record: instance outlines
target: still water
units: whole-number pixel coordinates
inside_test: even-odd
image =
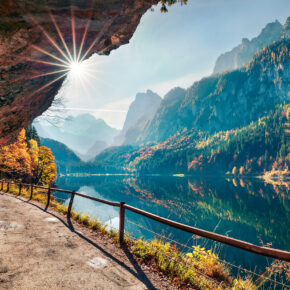
[[[128,204],[172,220],[218,233],[259,245],[266,245],[283,250],[290,250],[289,233],[289,212],[290,208],[289,197],[289,182],[267,182],[257,179],[247,179],[201,178],[165,176],[145,176],[141,177],[121,176],[92,176],[88,177],[62,177],[57,180],[58,188],[74,190],[96,197],[113,201],[124,201]],[[172,228],[133,213],[126,211],[126,217],[125,230],[136,237],[142,237],[146,239],[154,238],[154,232],[191,247],[198,244],[208,248],[214,248],[220,257],[232,263],[261,273],[272,260],[267,258],[252,254],[232,247],[211,242],[207,240]],[[102,221],[112,228],[118,228],[119,218],[119,209],[79,197],[75,197],[73,209],[78,212],[86,213]],[[70,196],[63,193],[55,193],[57,198],[67,204]],[[187,247],[185,251],[191,251]]]

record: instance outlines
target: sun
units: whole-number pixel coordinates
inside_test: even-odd
[[[84,66],[83,62],[76,61],[72,61],[69,65],[69,73],[74,76],[80,76],[84,73],[85,69],[84,71]]]
[[[50,17],[59,37],[59,41],[54,40],[43,27],[33,20],[33,21],[41,30],[46,38],[58,53],[57,55],[34,44],[31,44],[31,47],[41,53],[49,57],[48,60],[37,59],[30,57],[17,56],[23,58],[30,62],[40,63],[48,66],[55,67],[53,70],[28,77],[30,79],[35,79],[43,77],[56,75],[56,77],[51,81],[45,84],[31,94],[31,96],[36,94],[60,80],[67,77],[75,83],[78,82],[85,88],[89,85],[91,85],[91,80],[94,79],[100,80],[96,76],[100,71],[86,62],[86,58],[94,47],[97,42],[101,40],[101,35],[99,33],[89,46],[87,50],[83,51],[83,50],[86,45],[86,41],[87,33],[91,19],[89,16],[87,23],[84,28],[83,35],[80,41],[76,40],[75,24],[74,11],[71,7],[71,17],[72,39],[72,48],[70,48],[66,42],[53,14],[49,12]],[[60,45],[62,42],[62,48]]]

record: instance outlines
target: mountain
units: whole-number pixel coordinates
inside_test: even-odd
[[[75,165],[81,163],[81,161],[79,157],[70,149],[65,145],[57,141],[51,139],[45,138],[41,138],[40,140],[40,144],[41,146],[45,146],[51,149],[54,156],[55,156],[55,160],[58,174],[61,173],[65,173],[70,170],[67,169],[73,165]]]
[[[223,54],[219,56],[216,62],[213,72],[214,74],[232,70],[240,68],[244,65],[248,63],[250,60],[259,50],[275,41],[279,40],[282,35],[283,28],[279,21],[276,20],[275,22],[269,23],[264,27],[259,35],[251,40],[244,38],[242,39],[242,43],[230,51]]]
[[[289,105],[279,105],[273,110],[255,122],[253,122],[239,129],[233,129],[211,134],[193,129],[181,132],[156,145],[145,147],[121,146],[107,149],[96,157],[96,161],[108,167],[114,165],[116,171],[138,172],[140,174],[172,174],[179,173],[186,174],[190,173],[199,174],[224,174],[229,171],[234,175],[261,174],[266,170],[277,169],[285,170],[284,169],[290,168],[290,160],[288,154],[290,149],[289,134],[290,106]]]
[[[107,148],[108,148],[108,144],[106,142],[102,141],[96,141],[96,143],[84,154],[77,152],[76,151],[77,156],[79,156],[82,160],[86,162],[91,161],[101,152]]]
[[[193,128],[211,133],[226,130],[238,128],[246,125],[262,116],[277,105],[290,100],[289,87],[290,82],[289,63],[289,39],[286,39],[276,42],[257,53],[247,66],[233,71],[204,78],[200,81],[195,83],[185,91],[179,88],[176,88],[169,92],[162,102],[152,120],[148,122],[144,130],[135,140],[134,144],[139,144],[156,143],[161,142],[181,131],[185,129],[189,130]]]
[[[181,104],[184,99],[186,94],[186,90],[182,89],[183,88],[176,87],[166,94],[160,105],[157,110],[152,120],[147,123],[146,126],[137,137],[135,140],[131,140],[133,143],[143,141],[154,141],[158,142],[159,141],[164,140],[170,136],[175,134],[180,128],[179,124],[177,120],[178,110]]]
[[[143,130],[147,122],[152,118],[161,102],[162,98],[157,94],[151,91],[152,90],[147,90],[146,93],[137,93],[135,100],[131,104],[128,111],[123,128],[121,132],[115,139],[115,145],[126,144],[130,144],[132,139],[134,140],[139,133]]]
[[[290,169],[289,150],[290,89],[289,57],[290,39],[284,39],[274,43],[258,52],[245,67],[237,70],[212,76],[195,83],[187,90],[176,88],[170,91],[165,97],[152,120],[147,124],[145,130],[138,138],[134,146],[123,146],[108,148],[96,157],[95,161],[107,168],[111,167],[118,172],[122,171],[154,174],[161,173],[168,174],[181,173],[214,174],[229,171],[234,174],[259,174],[272,169]]]
[[[71,116],[65,120],[63,122],[59,127],[54,126],[47,123],[41,122],[35,122],[35,126],[38,133],[41,137],[53,139],[62,143],[66,145],[74,151],[80,153],[80,156],[86,156],[83,158],[87,159],[86,154],[91,155],[95,150],[96,154],[105,147],[106,147],[112,143],[114,138],[119,132],[118,130],[113,128],[106,124],[104,120],[100,119],[96,119],[93,115],[87,114],[84,114],[76,116]],[[100,150],[97,150],[98,143],[100,146]],[[95,149],[90,149],[94,146]],[[104,143],[108,145],[104,146]]]
[[[286,39],[288,38],[289,40],[290,36],[290,17],[288,17],[283,27],[282,33],[281,36],[282,39]]]

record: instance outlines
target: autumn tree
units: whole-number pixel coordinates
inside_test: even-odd
[[[40,146],[42,147],[39,147],[38,160],[38,166],[37,175],[36,177],[38,181],[40,181],[45,184],[49,184],[51,183],[55,180],[56,176],[56,166],[55,161],[54,163],[55,158],[52,153],[51,149],[48,148],[44,146]]]
[[[16,141],[12,144],[4,146],[0,149],[0,167],[1,171],[7,173],[8,176],[25,178],[32,175],[31,166],[31,159],[28,151],[28,147],[26,141],[25,131],[26,130],[22,129],[19,134]]]
[[[36,175],[37,177],[38,167],[38,161],[39,149],[38,142],[36,140],[32,139],[28,141],[29,145],[29,152],[31,160],[32,176],[35,180]]]
[[[10,145],[4,146],[0,149],[0,172],[5,174],[5,176],[13,178],[19,178],[23,180],[32,180],[37,183],[40,182],[46,184],[48,184],[55,180],[56,176],[56,166],[54,161],[54,157],[50,149],[43,146],[39,148],[37,140],[32,139],[28,140],[25,129],[22,129],[19,134],[16,141]]]

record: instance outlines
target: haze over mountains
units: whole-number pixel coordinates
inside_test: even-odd
[[[86,114],[75,116],[70,116],[62,122],[64,123],[58,127],[45,122],[35,122],[35,126],[39,135],[44,138],[47,138],[55,140],[64,144],[76,153],[79,157],[85,161],[87,161],[94,157],[105,148],[112,144],[114,138],[120,131],[109,126],[101,119],[97,119],[92,115]]]
[[[152,91],[137,94],[128,111],[125,123],[121,132],[109,127],[103,120],[96,120],[92,115],[81,115],[74,118],[72,123],[65,122],[63,127],[55,129],[37,128],[41,136],[55,139],[65,144],[76,152],[85,161],[94,159],[90,166],[90,173],[94,165],[101,169],[108,168],[118,171],[127,170],[159,170],[161,165],[167,164],[177,171],[182,168],[182,172],[186,171],[190,162],[199,151],[193,148],[201,136],[206,140],[211,140],[216,133],[226,137],[229,132],[235,132],[243,135],[241,143],[246,143],[248,136],[243,132],[251,132],[260,137],[266,134],[260,127],[260,118],[264,118],[271,110],[275,110],[278,105],[288,104],[290,99],[289,44],[290,17],[283,26],[277,21],[266,25],[260,34],[250,41],[244,39],[241,44],[218,58],[213,72],[218,72],[195,83],[187,89],[179,88],[174,88],[167,93],[163,99]],[[284,156],[285,140],[280,141],[276,134],[275,139],[277,150],[272,147],[266,149],[259,143],[261,154],[269,155],[271,150],[272,156]],[[276,119],[279,113],[270,116],[271,121]],[[283,130],[284,121],[279,123],[279,130]],[[255,128],[251,127],[252,122],[258,122]],[[206,149],[204,154],[212,154]],[[235,137],[235,143],[241,137]],[[236,151],[228,148],[231,153]],[[175,148],[173,154],[170,148]],[[146,162],[142,161],[145,157]],[[168,169],[166,165],[164,170]]]
[[[263,28],[260,34],[256,37],[250,40],[247,38],[243,38],[241,43],[230,51],[223,54],[219,56],[215,64],[213,72],[214,74],[232,70],[237,69],[248,63],[253,56],[260,50],[264,47],[281,38],[283,33],[283,27],[281,23],[276,20],[275,22],[269,23]]]
[[[282,171],[288,171],[290,164],[289,154],[290,150],[289,134],[290,106],[290,89],[289,57],[290,39],[286,39],[275,42],[257,53],[247,66],[241,69],[203,79],[188,89],[182,101],[175,104],[175,109],[171,111],[161,104],[153,120],[149,123],[141,136],[143,144],[131,146],[122,146],[107,149],[96,157],[96,162],[109,166],[113,164],[121,171],[148,174],[169,174],[182,173],[213,174],[230,172],[234,175],[239,174],[260,174],[268,170],[274,170],[278,168]],[[176,129],[176,134],[166,137],[166,135],[173,134],[172,128]],[[166,114],[158,114],[159,110],[164,110]],[[170,112],[176,112],[173,116]],[[159,120],[156,116],[161,116]]]
[[[274,65],[267,59],[257,56],[255,60],[250,61],[257,51],[258,51],[274,41],[281,39],[287,40],[287,35],[289,35],[289,25],[290,19],[289,17],[283,27],[278,21],[267,24],[258,37],[253,39],[246,45],[240,45],[227,54],[225,59],[223,54],[218,59],[214,70],[229,71],[226,73],[222,73],[204,78],[186,90],[179,88],[175,88],[168,92],[165,96],[152,119],[148,121],[145,127],[128,142],[123,144],[134,144],[138,145],[153,142],[161,142],[168,138],[185,129],[190,129],[194,128],[210,132],[238,128],[256,120],[278,104],[289,101],[289,59],[281,60]],[[221,64],[226,59],[232,61],[230,62]],[[233,70],[235,66],[244,68]],[[247,63],[249,63],[247,67],[242,67]],[[289,44],[286,41],[285,46]]]

